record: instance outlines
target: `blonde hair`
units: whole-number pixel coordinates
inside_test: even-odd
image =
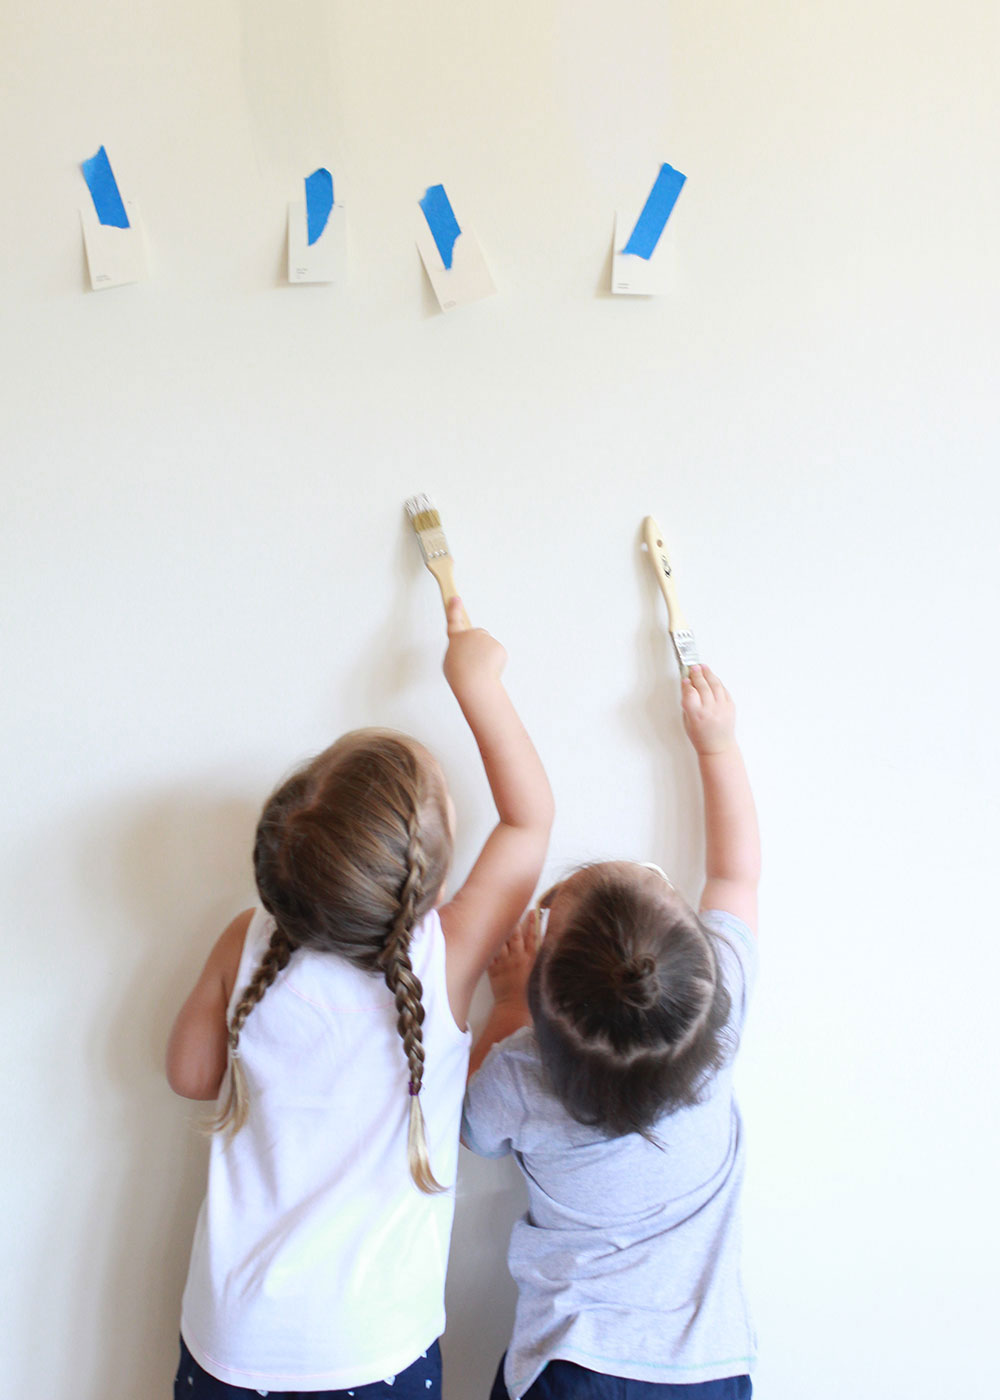
[[[255,877],[262,904],[275,920],[275,929],[259,965],[236,1005],[228,1026],[229,1060],[225,1098],[210,1126],[233,1135],[246,1123],[249,1109],[246,1081],[239,1057],[239,1037],[247,1018],[299,947],[338,954],[369,973],[381,973],[394,997],[398,1028],[409,1071],[408,1159],[412,1180],[426,1194],[443,1190],[430,1168],[420,1096],[424,1069],[422,986],[410,962],[409,949],[414,927],[431,908],[443,885],[452,850],[445,784],[429,754],[404,735],[363,729],[349,734],[291,776],[267,801],[258,824],[254,850]]]

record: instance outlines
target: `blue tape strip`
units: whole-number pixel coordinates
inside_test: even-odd
[[[454,244],[461,231],[443,186],[439,184],[428,188],[419,203],[431,232],[445,268],[450,269],[452,265]]]
[[[81,163],[82,172],[88,185],[100,224],[121,228],[129,228],[130,224],[103,144],[94,156]]]
[[[332,175],[326,168],[320,167],[305,179],[308,238],[308,245],[313,245],[324,232],[334,205],[334,188]]]
[[[623,252],[637,255],[647,260],[651,257],[686,179],[684,175],[665,162],[661,167],[659,173]]]

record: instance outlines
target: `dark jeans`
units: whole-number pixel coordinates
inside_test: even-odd
[[[174,1383],[174,1400],[250,1400],[259,1395],[269,1395],[271,1400],[294,1400],[300,1396],[305,1400],[360,1400],[441,1400],[441,1356],[439,1344],[435,1341],[426,1354],[393,1378],[354,1387],[350,1389],[303,1392],[267,1391],[235,1386],[217,1379],[203,1370],[190,1354],[182,1338],[180,1344],[180,1360]]]
[[[521,1400],[750,1400],[752,1389],[750,1376],[743,1375],[693,1384],[662,1384],[617,1377],[588,1370],[569,1361],[557,1360],[549,1363]],[[504,1362],[502,1358],[489,1400],[509,1400],[503,1377]]]

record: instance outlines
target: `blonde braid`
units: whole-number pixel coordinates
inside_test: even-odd
[[[228,1091],[225,1100],[209,1124],[211,1131],[224,1130],[230,1140],[242,1127],[248,1118],[249,1103],[246,1079],[240,1060],[238,1048],[240,1034],[250,1013],[260,1001],[279,973],[289,962],[294,946],[285,932],[276,925],[259,965],[234,1009],[228,1028]]]
[[[409,1089],[410,1100],[408,1142],[408,1156],[411,1175],[419,1189],[430,1195],[446,1189],[435,1179],[430,1166],[426,1142],[424,1119],[419,1099],[422,1084],[425,1056],[421,1029],[425,1014],[421,999],[423,986],[414,972],[409,956],[409,945],[416,919],[416,909],[422,897],[428,865],[420,842],[418,817],[414,813],[408,821],[407,876],[400,895],[398,912],[379,960],[388,988],[393,992],[398,1017],[397,1028],[402,1039],[410,1074]]]

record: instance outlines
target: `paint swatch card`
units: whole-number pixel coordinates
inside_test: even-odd
[[[288,282],[293,283],[342,283],[346,272],[346,215],[343,205],[335,203],[333,178],[326,168],[319,168],[305,179],[305,200],[288,205]]]
[[[134,202],[122,198],[103,145],[95,156],[82,163],[81,168],[90,191],[91,201],[79,208],[92,290],[99,290],[144,280],[147,271],[145,242],[138,208]]]
[[[496,288],[481,248],[472,230],[464,221],[460,224],[442,184],[429,187],[421,200],[416,233],[417,246],[442,312],[495,294]]]
[[[676,275],[676,247],[666,225],[686,179],[684,175],[664,163],[643,205],[638,209],[616,211],[612,276],[612,293],[629,295],[662,295],[673,289]]]

